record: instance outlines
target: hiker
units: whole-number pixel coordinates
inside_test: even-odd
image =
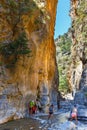
[[[33,113],[33,111],[34,101],[30,101],[28,106],[29,110],[29,114],[32,115]]]
[[[77,117],[77,108],[75,104],[71,111],[70,116],[71,120],[75,119],[76,121],[77,122],[78,122]]]
[[[60,109],[60,99],[57,99],[57,108]]]
[[[37,108],[35,101],[32,108],[32,114],[36,114]]]
[[[50,105],[49,109],[49,113],[48,120],[50,119],[53,114],[53,105],[54,104]]]
[[[42,111],[42,107],[40,102],[37,98],[36,101],[37,110],[40,112]]]
[[[60,103],[61,95],[59,91],[58,90],[57,97],[57,108],[60,109]]]

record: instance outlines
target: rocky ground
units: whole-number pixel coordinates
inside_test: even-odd
[[[73,98],[71,94],[69,94],[65,96],[65,99],[67,100],[63,101],[60,102],[61,108],[56,114],[55,112],[54,118],[53,116],[51,120],[50,118],[50,121],[45,120],[43,121],[42,122],[41,129],[43,126],[43,129],[41,130],[87,130],[87,108],[85,106],[77,104],[78,109],[78,113],[79,117],[82,117],[80,118],[79,119],[77,124],[76,121],[69,121],[68,118],[70,114],[70,110],[74,103],[74,102]]]
[[[50,120],[48,120],[48,114],[41,113],[37,114],[30,118],[26,119],[22,119],[10,122],[0,125],[0,130],[87,130],[87,120],[81,119],[83,120],[78,120],[78,123],[77,123],[74,121],[69,121],[68,118],[70,114],[70,110],[73,105],[74,101],[72,96],[70,95],[72,94],[69,94],[65,96],[66,100],[65,101],[61,101],[60,103],[61,107],[61,109],[58,109],[60,110],[54,112],[54,114]],[[84,114],[87,118],[87,109],[83,106],[77,104],[77,105],[79,109],[79,115]]]

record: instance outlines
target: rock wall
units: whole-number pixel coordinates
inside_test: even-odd
[[[87,35],[87,23],[86,25],[87,21],[87,0],[72,0],[71,3],[71,9],[70,13],[72,20],[72,44],[73,42],[72,51],[72,63],[70,69],[69,78],[69,82],[71,86],[73,91],[79,90],[85,87],[87,87],[87,37],[86,39]]]
[[[11,0],[12,1],[1,0],[0,3],[0,45],[3,44],[9,44],[10,41],[12,41],[17,38],[21,31],[24,30],[26,34],[28,41],[28,47],[30,48],[31,52],[29,56],[24,55],[18,56],[18,59],[14,67],[9,67],[9,68],[5,65],[12,59],[7,58],[2,55],[0,55],[0,123],[6,122],[6,121],[25,117],[28,113],[28,102],[33,99],[34,101],[37,97],[39,97],[42,104],[45,109],[48,104],[49,104],[57,101],[56,96],[57,98],[58,77],[56,61],[55,47],[54,40],[54,31],[56,12],[57,0],[53,1],[54,0],[27,0],[27,3],[24,4],[23,2]],[[25,7],[28,6],[27,8]]]

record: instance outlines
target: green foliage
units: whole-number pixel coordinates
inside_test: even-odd
[[[27,41],[28,43],[28,41],[26,37],[25,33],[22,33],[17,39],[7,44],[8,43],[5,43],[1,44],[0,48],[0,52],[2,56],[4,56],[5,59],[8,59],[6,58],[10,59],[10,57],[14,57],[11,61],[10,63],[13,64],[15,64],[18,58],[18,56],[22,55],[22,56],[30,53],[31,52],[29,48],[28,47]]]
[[[0,61],[0,66],[4,65],[2,64],[4,63]]]
[[[37,7],[34,1],[32,0],[20,0],[22,1],[18,0],[20,1],[8,0],[4,2],[4,7],[9,9],[10,14],[11,13],[15,12],[13,13],[19,13],[21,15],[27,13],[28,11],[31,12],[35,10],[36,8],[37,10]],[[12,9],[12,10],[11,11],[11,9]]]
[[[35,3],[36,2],[34,2],[31,0],[23,0],[19,3],[20,5],[20,12],[22,12],[22,14],[25,13],[30,12],[31,13],[35,11],[37,9],[38,9]]]
[[[70,52],[71,44],[72,43],[70,38],[69,38],[65,35],[64,35],[60,37],[61,39],[59,43],[59,47],[61,48],[62,53]]]
[[[67,93],[69,91],[68,84],[66,77],[65,73],[64,75],[63,72],[64,70],[63,69],[60,65],[58,69],[59,69],[59,90],[62,92]]]
[[[58,37],[58,39],[56,39],[56,45],[57,49],[56,49],[58,53],[57,52],[58,56],[57,54],[58,63],[59,77],[59,90],[62,92],[66,93],[70,91],[67,79],[67,71],[68,71],[71,60],[70,55],[71,51],[71,47],[72,43],[70,36],[70,29],[69,32],[63,35]]]
[[[85,2],[83,1],[85,0],[81,1],[79,8],[77,8],[77,16],[78,16],[76,20],[75,21],[74,27],[75,26],[76,28],[80,28],[79,27],[82,23],[82,26],[85,22],[85,21],[87,14],[86,16],[87,11],[86,13],[87,2]]]

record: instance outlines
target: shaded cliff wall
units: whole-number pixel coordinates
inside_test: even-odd
[[[46,107],[49,103],[53,102],[56,103],[57,90],[58,84],[58,77],[56,61],[55,57],[56,57],[55,51],[54,38],[54,31],[56,12],[57,0],[53,1],[54,0],[36,0],[29,0],[30,3],[27,3],[24,5],[25,9],[27,4],[28,6],[27,10],[29,11],[24,10],[22,14],[19,10],[21,4],[17,0],[15,5],[14,0],[9,6],[9,1],[3,0],[1,0],[0,3],[0,44],[9,44],[10,41],[12,41],[18,37],[23,29],[26,34],[26,36],[28,40],[28,46],[31,51],[30,55],[29,56],[23,55],[19,55],[14,67],[7,67],[7,65],[11,59],[7,58],[2,55],[0,55],[0,114],[1,112],[0,123],[1,123],[5,122],[11,119],[15,119],[24,117],[28,113],[27,109],[28,109],[27,103],[32,99],[36,99],[38,95],[39,99],[40,98],[42,105]],[[18,13],[14,11],[15,7],[17,12],[18,9]],[[29,7],[30,10],[28,10]]]
[[[72,62],[69,75],[69,82],[71,86],[71,87],[73,90],[74,91],[78,90],[84,87],[87,87],[87,0],[71,0],[71,10],[70,14],[72,19],[72,40],[73,44],[72,49]]]

